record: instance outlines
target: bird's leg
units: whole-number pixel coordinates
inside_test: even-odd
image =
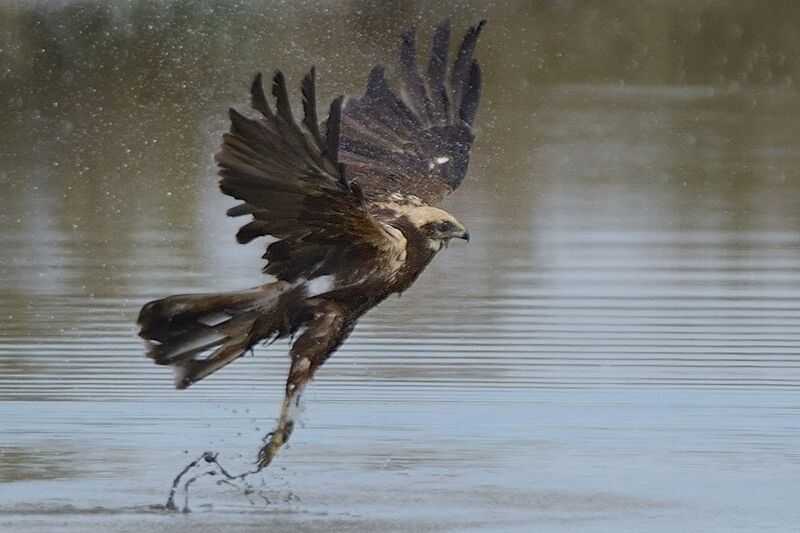
[[[275,427],[271,433],[267,435],[264,446],[260,450],[257,463],[258,471],[269,465],[280,449],[289,439],[295,424],[295,415],[299,408],[300,399],[304,388],[315,372],[347,336],[352,329],[352,325],[347,325],[343,314],[336,303],[330,302],[318,305],[314,319],[309,322],[306,329],[293,344],[290,353],[292,361],[286,385],[285,395],[280,414]]]
[[[258,470],[265,468],[269,465],[282,446],[288,442],[295,425],[295,416],[299,408],[299,404],[306,379],[301,382],[296,382],[291,379],[295,375],[291,373],[287,384],[286,391],[279,417],[274,428],[265,438],[265,443],[259,452],[258,457],[257,466]]]
[[[265,444],[260,450],[258,455],[257,468],[260,470],[268,466],[281,448],[289,440],[295,423],[293,413],[296,408],[293,401],[293,397],[287,394],[284,399],[279,417],[274,428],[265,438]],[[299,401],[299,394],[295,397]]]

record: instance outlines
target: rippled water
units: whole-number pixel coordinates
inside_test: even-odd
[[[315,60],[334,90],[356,91],[370,63],[391,54],[388,42],[375,48],[375,37],[399,29],[420,7],[392,15],[378,6],[356,22],[352,5],[324,20],[318,5],[222,8],[211,2],[189,14],[177,3],[160,16],[144,3],[125,9],[65,6],[4,7],[4,26],[18,38],[0,51],[11,72],[0,84],[13,106],[1,111],[0,175],[0,529],[31,531],[102,529],[117,531],[213,529],[337,530],[702,531],[790,531],[800,519],[797,485],[800,469],[800,101],[786,65],[768,59],[784,49],[766,40],[767,57],[749,72],[773,71],[769,84],[723,78],[676,80],[636,69],[618,74],[637,83],[593,79],[590,56],[573,78],[552,61],[537,71],[529,65],[564,48],[572,65],[582,40],[553,37],[563,26],[546,27],[507,8],[461,7],[457,23],[493,14],[481,52],[487,83],[470,177],[446,205],[470,228],[472,242],[445,250],[410,291],[370,312],[350,339],[321,370],[306,399],[304,423],[273,466],[253,481],[259,490],[249,496],[204,477],[193,486],[190,516],[164,514],[148,507],[163,502],[171,479],[184,464],[207,449],[233,470],[247,469],[279,406],[287,360],[285,343],[263,348],[187,391],[174,391],[170,373],[145,359],[133,323],[141,303],[170,293],[230,289],[259,284],[261,245],[235,245],[235,223],[223,216],[229,201],[216,191],[211,160],[228,105],[242,105],[251,71],[288,63],[293,75]],[[504,61],[535,27],[546,45],[512,63]],[[729,24],[757,37],[764,21],[732,9]],[[266,25],[250,40],[225,28]],[[304,30],[304,16],[333,31],[319,36]],[[625,35],[641,21],[632,15],[619,20]],[[591,17],[575,7],[573,30]],[[123,65],[119,87],[110,56]],[[554,7],[540,15],[551,22],[561,13]],[[730,43],[732,60],[749,54]],[[690,78],[706,71],[696,65],[682,74]]]

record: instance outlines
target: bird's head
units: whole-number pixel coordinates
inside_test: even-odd
[[[406,217],[427,237],[430,247],[436,251],[447,245],[451,239],[456,238],[463,239],[469,241],[469,233],[463,225],[452,215],[446,211],[438,208],[426,206],[421,206],[408,210]]]

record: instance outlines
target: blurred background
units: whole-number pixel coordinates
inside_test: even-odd
[[[212,448],[247,467],[278,408],[287,362],[284,343],[260,350],[188,391],[173,391],[171,373],[145,359],[133,325],[141,304],[172,293],[226,290],[260,284],[262,242],[239,247],[233,239],[238,224],[223,214],[234,202],[217,191],[213,158],[231,106],[246,109],[251,76],[281,67],[293,86],[316,64],[320,101],[362,92],[370,65],[393,62],[399,32],[416,23],[423,54],[435,23],[451,15],[455,36],[482,18],[489,19],[476,52],[485,78],[469,176],[445,206],[470,228],[471,243],[446,249],[403,299],[391,299],[365,317],[348,343],[325,365],[307,399],[306,422],[265,480],[270,504],[207,484],[199,489],[204,524],[232,520],[245,529],[266,523],[295,530],[512,529],[547,523],[547,530],[684,531],[792,529],[798,515],[800,338],[800,4],[790,1],[322,1],[283,2],[147,1],[8,1],[0,2],[0,463],[0,526],[45,531],[54,524],[140,530],[143,521],[154,527],[194,527],[193,517],[176,524],[148,510],[188,458]]]

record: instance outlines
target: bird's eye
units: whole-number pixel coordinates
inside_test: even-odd
[[[452,222],[448,221],[442,221],[437,224],[437,230],[441,232],[447,232],[452,230],[453,226]]]

